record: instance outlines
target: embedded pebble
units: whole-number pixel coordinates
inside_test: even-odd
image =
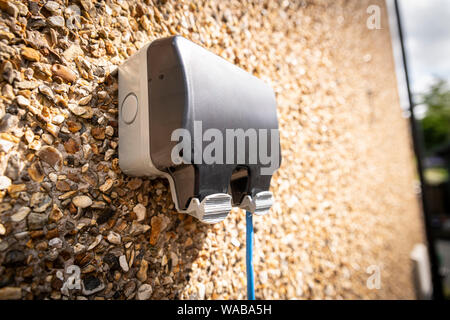
[[[44,8],[53,13],[57,12],[57,11],[60,7],[60,6],[57,2],[53,1],[47,1],[45,5],[44,4]]]
[[[39,92],[46,96],[47,98],[52,99],[53,99],[54,95],[53,90],[52,92],[51,88],[46,85],[42,84],[43,85],[39,85],[38,90],[39,88]]]
[[[44,178],[43,168],[42,167],[38,161],[37,161],[33,163],[32,163],[30,167],[28,169],[28,171],[27,171],[32,180],[38,182],[42,182]]]
[[[37,62],[40,61],[41,56],[40,53],[36,50],[32,48],[28,47],[24,47],[21,51],[21,55],[26,59],[33,62]]]
[[[6,113],[3,117],[0,122],[0,132],[8,132],[16,127],[19,122],[19,120],[17,116]]]
[[[63,163],[63,159],[62,155],[59,150],[51,146],[44,146],[37,152],[37,156],[43,161],[47,163],[51,166],[56,169],[61,168]]]
[[[139,222],[144,220],[146,215],[146,207],[141,204],[137,204],[133,209],[133,210],[136,214],[137,218],[138,223]]]
[[[52,135],[45,133],[41,135],[41,137],[44,142],[50,145],[53,144],[54,140],[52,136]]]
[[[38,87],[39,83],[37,81],[33,81],[23,80],[25,81],[20,81],[15,83],[15,87],[22,90],[32,90]]]
[[[116,153],[115,150],[111,149],[110,149],[106,151],[105,154],[104,160],[107,161],[111,160],[112,156]]]
[[[106,192],[110,190],[113,185],[114,181],[113,179],[107,179],[104,184],[99,187],[99,190],[103,192]]]
[[[54,238],[50,240],[48,241],[50,242],[48,242],[50,246],[57,248],[62,248],[63,243],[61,239],[59,238]]]
[[[81,49],[79,45],[74,45],[76,44],[72,45],[67,49],[65,50],[63,54],[64,58],[68,61],[73,61],[75,58],[84,54],[83,50]],[[72,20],[70,16],[67,20],[67,21],[71,21]]]
[[[239,240],[235,239],[237,238],[233,238],[232,237],[231,242],[235,247],[240,247],[240,243]]]
[[[27,216],[31,211],[32,210],[28,207],[21,207],[16,213],[11,216],[11,220],[14,222],[19,222],[26,218]]]
[[[158,240],[160,234],[165,228],[167,224],[165,217],[161,215],[157,216],[155,216],[151,218],[151,227],[150,244],[155,245]]]
[[[137,299],[140,300],[146,300],[150,299],[151,296],[153,291],[151,285],[149,284],[142,284],[138,289],[137,295]]]
[[[121,244],[121,237],[118,233],[111,231],[110,231],[107,237],[107,239],[110,243],[115,244]]]
[[[5,176],[0,176],[0,190],[4,190],[8,189],[11,185],[12,184],[11,179]]]
[[[49,24],[54,27],[64,27],[65,25],[65,21],[63,17],[61,16],[52,16],[48,18],[48,20]]]
[[[83,252],[85,250],[85,246],[80,243],[78,243],[72,248],[74,249],[74,253],[77,254]]]
[[[69,104],[68,107],[71,112],[78,116],[80,116],[86,113],[87,111],[86,109],[77,105],[73,104]]]
[[[50,172],[48,176],[50,180],[51,181],[55,183],[57,182],[58,176],[56,173],[52,172]]]
[[[29,107],[30,105],[30,101],[26,98],[21,95],[18,95],[16,99],[19,106],[24,107]]]
[[[58,206],[59,205],[54,204],[49,216],[49,221],[52,222],[57,222],[64,216],[61,210]]]
[[[92,275],[89,275],[83,279],[83,286],[82,293],[85,295],[89,296],[101,291],[105,288],[105,286],[103,282],[98,278]]]
[[[92,99],[92,95],[88,95],[88,96],[81,98],[78,102],[79,105],[83,105],[83,106],[88,104],[91,100]]]
[[[0,300],[17,300],[22,298],[22,291],[20,287],[2,287],[4,288],[0,288]]]
[[[141,262],[139,270],[136,275],[137,279],[141,281],[141,282],[145,282],[147,279],[148,263],[147,261],[143,259]]]
[[[102,235],[97,235],[97,236],[92,243],[91,243],[87,249],[88,251],[92,250],[102,241],[103,237]]]
[[[107,126],[105,129],[105,134],[110,137],[114,135],[114,128],[111,126]]]
[[[87,196],[75,196],[72,201],[74,204],[76,206],[80,208],[86,208],[92,205],[92,203],[93,203],[91,198]]]
[[[132,190],[136,190],[137,189],[142,185],[142,180],[138,178],[133,178],[135,179],[130,180],[127,185],[128,188]]]
[[[76,140],[75,142],[75,140],[71,138],[64,142],[64,148],[68,154],[74,154],[80,150],[80,146]]]
[[[96,128],[92,128],[91,132],[92,136],[96,139],[101,140],[105,139],[105,130],[103,128],[99,127],[94,127]]]
[[[15,144],[14,142],[6,140],[7,139],[0,139],[0,151],[3,152],[8,153],[13,147],[14,149]]]
[[[119,258],[119,262],[120,266],[124,272],[128,272],[129,271],[129,267],[127,262],[126,257],[125,255],[121,255]]]
[[[65,119],[63,115],[57,115],[52,118],[52,122],[56,124],[60,124],[64,122]]]
[[[69,183],[66,181],[57,181],[56,184],[56,189],[59,191],[66,192],[71,190]]]
[[[48,218],[46,214],[32,212],[28,215],[27,219],[29,228],[32,230],[42,229],[45,225],[47,222]]]
[[[73,83],[77,78],[77,77],[76,73],[69,68],[63,65],[57,64],[56,64],[52,66],[51,70],[53,74],[53,75],[61,77],[62,79]]]

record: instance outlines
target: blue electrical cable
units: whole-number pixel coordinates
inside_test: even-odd
[[[252,213],[246,210],[246,258],[247,288],[247,292],[248,300],[255,300],[254,280],[253,259],[253,222]]]

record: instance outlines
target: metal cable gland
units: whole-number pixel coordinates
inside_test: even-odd
[[[208,195],[200,202],[197,198],[193,198],[190,202],[186,212],[187,213],[195,217],[201,221],[208,224],[212,224],[223,221],[228,215],[232,208],[231,201],[231,196],[227,194],[221,193],[216,194]]]
[[[239,207],[257,215],[263,215],[267,214],[272,206],[274,201],[272,192],[268,191],[264,191],[256,194],[254,198],[248,195],[245,196]]]

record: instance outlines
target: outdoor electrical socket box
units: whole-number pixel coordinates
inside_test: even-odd
[[[169,180],[174,203],[178,211],[190,214],[207,223],[219,222],[227,216],[233,206],[238,206],[257,214],[266,214],[274,201],[269,188],[273,172],[279,168],[281,160],[275,94],[270,86],[231,63],[182,37],[176,36],[157,40],[146,45],[119,67],[119,163],[123,172],[131,176],[165,177]]]

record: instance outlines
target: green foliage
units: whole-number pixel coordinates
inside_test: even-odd
[[[424,134],[425,146],[428,152],[429,151],[441,145],[448,144],[450,143],[450,90],[446,82],[442,80],[439,80],[430,87],[429,91],[422,95],[421,103],[425,104],[427,107],[426,115],[421,121],[422,129]]]
[[[426,168],[424,171],[424,175],[426,182],[430,185],[438,185],[446,181],[448,181],[448,171],[444,168]]]

